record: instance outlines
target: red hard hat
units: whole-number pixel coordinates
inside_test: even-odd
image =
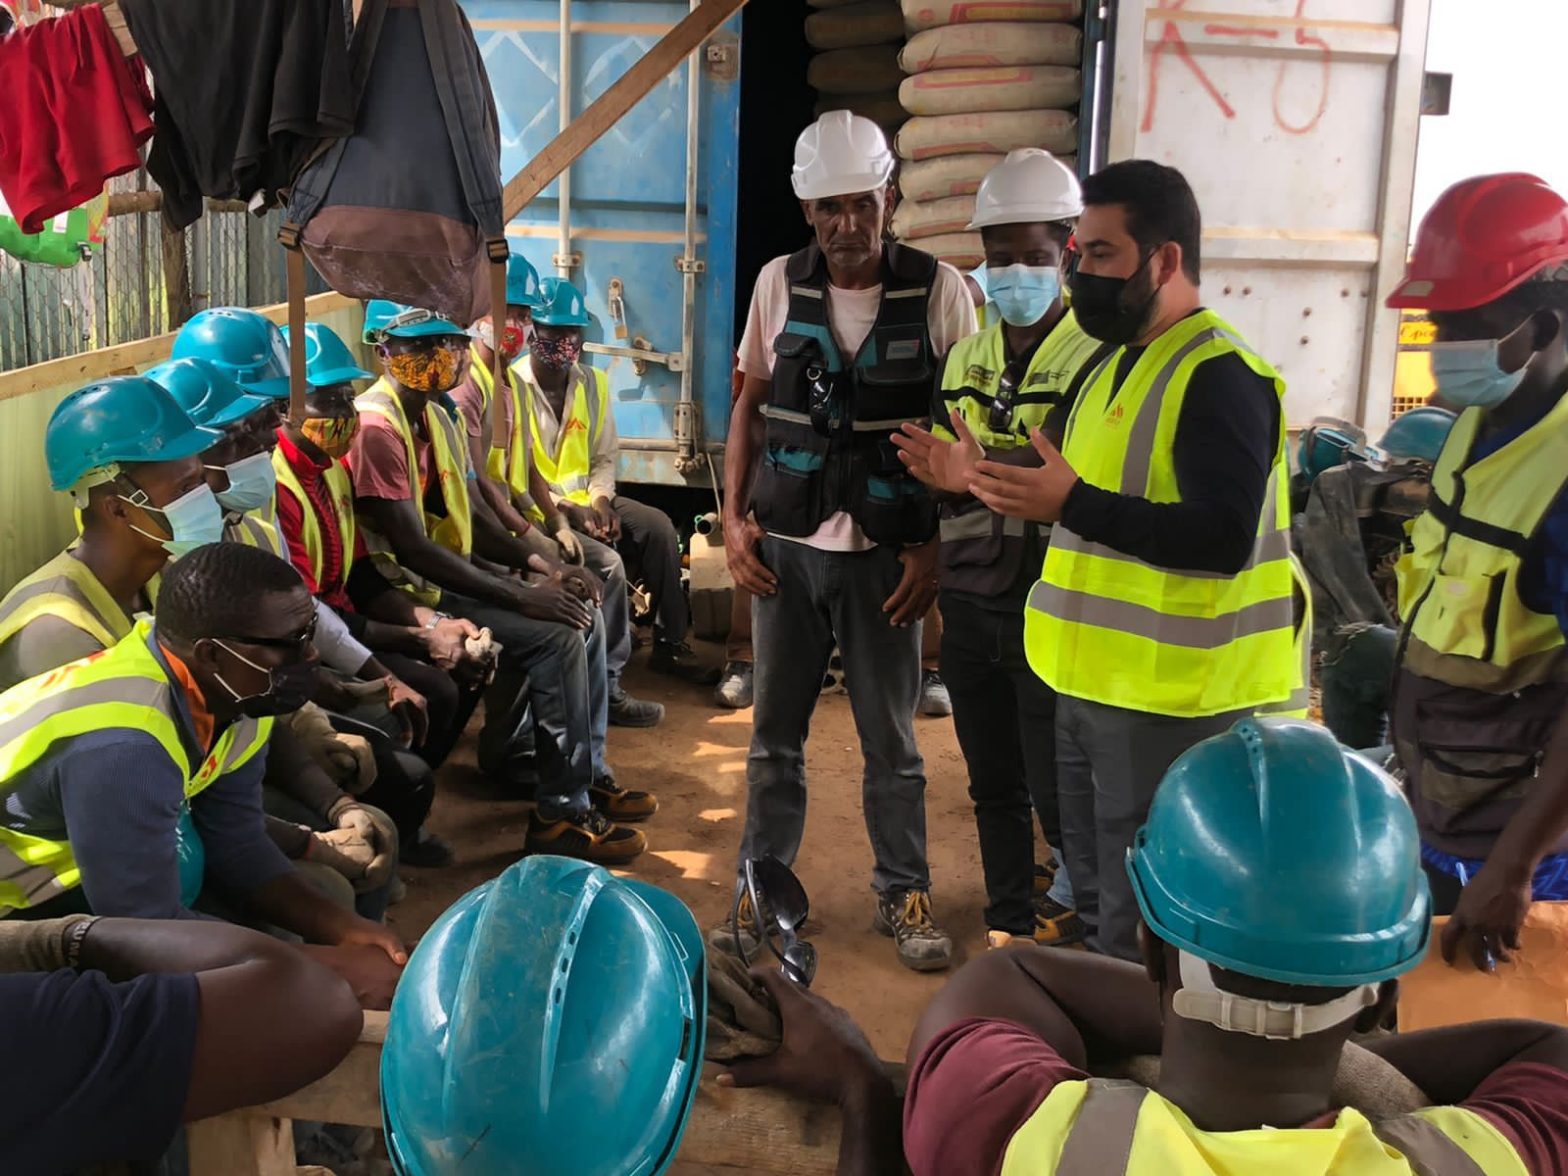
[[[1505,173],[1468,178],[1451,186],[1438,198],[1421,223],[1404,278],[1387,300],[1388,307],[1446,311],[1467,309],[1491,302],[1547,266],[1568,263],[1568,202],[1538,177],[1523,173]]]

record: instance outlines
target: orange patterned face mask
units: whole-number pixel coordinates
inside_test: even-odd
[[[388,374],[403,387],[416,391],[431,394],[446,392],[458,383],[460,365],[465,351],[445,346],[435,346],[388,356],[386,362]]]
[[[335,460],[343,458],[349,452],[358,429],[358,416],[342,417],[320,417],[306,418],[300,425],[301,434],[328,457]]]

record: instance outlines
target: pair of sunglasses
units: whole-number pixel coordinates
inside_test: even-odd
[[[816,949],[799,937],[799,930],[809,916],[809,901],[803,886],[792,870],[776,857],[770,854],[760,858],[748,859],[743,867],[745,891],[763,940],[777,960],[786,979],[808,988],[814,978],[817,961]],[[739,895],[732,910],[732,928],[742,960],[749,966],[752,962],[744,947],[739,925],[739,899]]]
[[[806,369],[809,398],[809,414],[813,428],[821,436],[830,436],[838,422],[838,374],[813,364]]]
[[[1007,433],[1012,432],[1014,401],[1024,374],[1025,363],[1016,359],[1005,366],[998,380],[998,387],[988,408],[988,427],[994,433]]]

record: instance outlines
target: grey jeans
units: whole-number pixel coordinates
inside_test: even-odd
[[[879,893],[929,888],[926,842],[924,765],[915,741],[913,719],[920,688],[920,627],[899,629],[889,625],[881,607],[903,575],[897,549],[884,546],[857,553],[830,552],[770,537],[762,541],[761,558],[779,580],[775,595],[754,600],[755,693],[753,734],[748,760],[748,803],[740,860],[770,853],[792,864],[801,843],[806,807],[805,744],[826,668],[836,642],[843,661],[851,707],[864,758],[863,808],[875,862],[872,885]]]
[[[577,537],[584,551],[586,566],[604,580],[604,591],[601,610],[604,622],[605,657],[610,693],[614,694],[632,650],[631,623],[628,601],[628,585],[623,561],[616,549],[579,532]]]
[[[1229,729],[1236,721],[1252,713],[1249,709],[1203,718],[1180,718],[1108,706],[1075,697],[1057,696],[1057,788],[1065,856],[1077,909],[1087,927],[1090,948],[1135,962],[1139,957],[1136,933],[1139,911],[1125,866],[1126,853],[1145,818],[1156,789],[1168,768],[1182,753],[1203,740]]]

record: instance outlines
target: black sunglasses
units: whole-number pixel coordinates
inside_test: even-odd
[[[812,945],[799,938],[798,931],[809,916],[809,901],[803,886],[788,866],[771,854],[761,858],[747,859],[744,868],[745,891],[762,938],[777,959],[786,979],[808,988],[814,978],[818,954]],[[742,960],[749,966],[751,961],[744,948],[739,926],[739,900],[739,895],[732,911],[732,927]]]
[[[809,414],[813,428],[820,436],[830,436],[838,422],[837,406],[839,373],[831,372],[820,366],[814,364],[807,367],[805,374],[808,386],[809,400]]]
[[[318,617],[314,614],[302,633],[286,637],[264,637],[236,634],[215,636],[216,640],[225,641],[292,652],[302,656],[313,641],[317,631]]]
[[[1020,358],[1007,363],[999,377],[997,389],[988,408],[988,427],[994,433],[1011,433],[1013,422],[1014,399],[1024,376],[1025,361]]]

